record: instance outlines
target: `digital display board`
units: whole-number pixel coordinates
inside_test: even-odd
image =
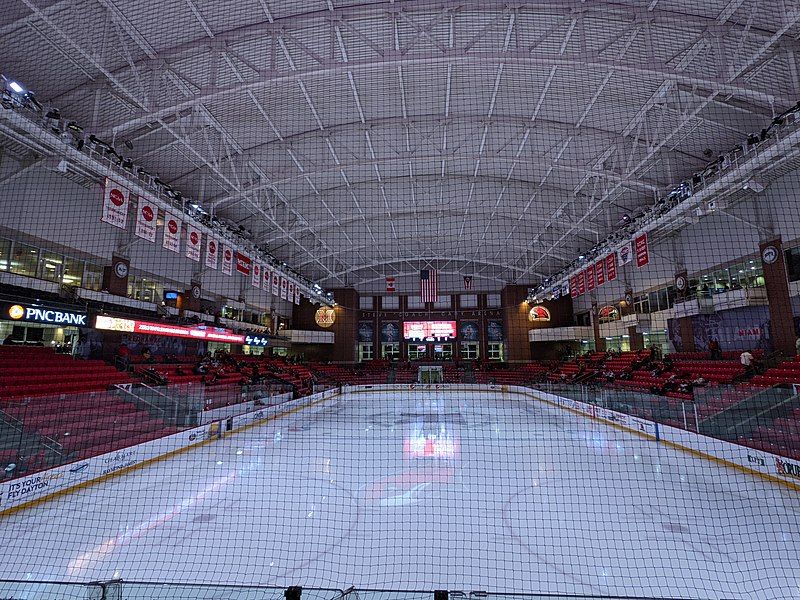
[[[95,327],[101,330],[116,331],[128,333],[137,333],[160,336],[186,338],[199,340],[240,344],[245,343],[245,335],[233,334],[230,330],[219,328],[198,326],[194,327],[188,327],[159,323],[148,322],[108,316],[98,316],[95,323]]]
[[[403,327],[404,339],[408,340],[429,341],[442,341],[456,338],[456,321],[414,321],[412,322],[404,322]]]

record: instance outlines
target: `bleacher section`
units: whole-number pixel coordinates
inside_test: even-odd
[[[784,362],[773,368],[769,369],[762,374],[752,378],[751,384],[767,387],[777,385],[783,385],[800,384],[800,356],[795,356],[792,360]]]
[[[33,397],[106,390],[111,384],[130,382],[130,376],[99,360],[77,360],[62,354],[57,354],[48,348],[38,347],[0,346],[0,401]]]
[[[57,443],[60,447],[66,460],[74,460],[86,458],[174,433],[179,430],[165,424],[161,419],[153,418],[145,411],[109,392],[96,392],[70,397],[33,400],[29,403],[5,406],[4,412],[22,422],[24,426]]]

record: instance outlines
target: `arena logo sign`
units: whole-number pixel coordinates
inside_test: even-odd
[[[48,324],[68,326],[87,326],[87,314],[68,311],[64,311],[28,305],[16,304],[6,305],[4,310],[4,314],[7,318],[16,321],[44,323]]]

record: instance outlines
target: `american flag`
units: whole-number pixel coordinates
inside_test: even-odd
[[[435,270],[425,269],[420,271],[421,297],[422,302],[435,302],[438,296],[438,288],[437,273]]]

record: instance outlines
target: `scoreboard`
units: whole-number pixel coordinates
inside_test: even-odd
[[[436,342],[450,340],[456,337],[456,321],[412,321],[403,323],[403,327],[404,339],[410,340]]]

